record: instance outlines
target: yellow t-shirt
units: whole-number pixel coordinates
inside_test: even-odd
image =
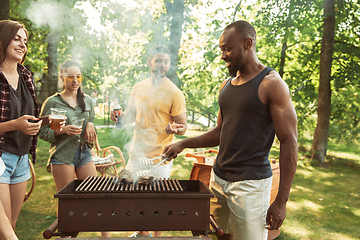
[[[186,112],[185,102],[185,98],[182,92],[168,79],[158,85],[154,85],[150,77],[146,80],[136,83],[131,91],[130,100],[130,107],[135,108],[136,110],[136,116],[133,140],[129,151],[130,159],[137,161],[141,158],[154,158],[162,155],[164,147],[172,143],[173,139],[173,134],[167,134],[165,131],[167,124],[174,122],[173,117],[180,115]]]

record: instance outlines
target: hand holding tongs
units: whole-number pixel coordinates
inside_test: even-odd
[[[140,176],[145,176],[150,174],[148,173],[152,172],[150,171],[157,167],[161,164],[170,159],[170,155],[169,157],[163,159],[159,162],[153,166],[149,169],[147,170],[142,170],[137,172],[137,175]],[[163,158],[161,157],[157,157],[156,159]],[[152,160],[154,160],[153,158]]]

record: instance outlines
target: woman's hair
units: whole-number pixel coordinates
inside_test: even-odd
[[[26,36],[28,40],[28,33],[24,25],[18,22],[10,20],[4,20],[0,21],[0,62],[1,62],[5,61],[6,57],[6,52],[7,48],[16,35],[19,29],[23,29],[26,35]],[[25,53],[20,63],[22,64],[25,61],[26,53]]]
[[[69,67],[74,66],[78,67],[81,71],[82,73],[82,68],[80,63],[74,60],[70,59],[71,60],[67,60],[60,66],[59,73],[59,77],[60,77],[64,74],[62,73],[66,73]],[[84,96],[83,92],[81,91],[81,87],[79,87],[77,91],[77,100],[79,105],[83,112],[85,111],[85,107]],[[66,86],[63,86],[63,90],[65,87]]]

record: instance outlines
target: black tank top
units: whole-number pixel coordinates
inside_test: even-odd
[[[261,102],[258,95],[258,88],[264,77],[273,69],[269,67],[266,67],[255,77],[242,85],[234,86],[229,79],[219,94],[219,105],[221,110],[222,122],[222,126],[220,138],[220,147],[216,162],[214,166],[214,171],[217,176],[227,181],[233,182],[245,180],[258,180],[267,178],[272,176],[271,165],[268,158],[270,149],[273,143],[275,133],[268,105]]]

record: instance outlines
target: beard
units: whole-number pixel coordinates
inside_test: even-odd
[[[230,66],[232,65],[230,65],[228,68],[229,75],[232,77],[235,77],[239,69],[240,69],[239,66],[235,65]]]
[[[237,72],[241,69],[241,63],[238,61],[235,62],[230,60],[230,65],[228,66],[228,70],[231,77],[236,77]]]
[[[228,68],[229,74],[231,77],[235,77],[237,72],[237,70],[236,69],[232,69]]]
[[[156,68],[158,69],[154,69],[153,73],[155,77],[159,79],[159,78],[163,78],[166,77],[166,76],[168,72],[168,71],[165,70],[161,68]]]

